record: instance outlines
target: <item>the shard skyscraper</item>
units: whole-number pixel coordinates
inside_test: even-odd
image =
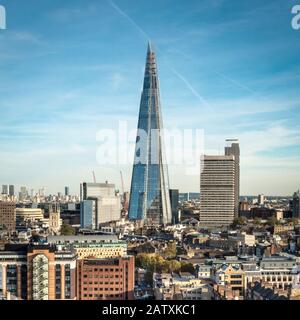
[[[155,54],[149,42],[148,47],[144,77],[143,91],[141,97],[136,144],[132,176],[129,209],[129,219],[134,220],[142,220],[148,225],[152,225],[156,226],[171,223],[171,209],[169,193],[169,185],[167,167],[164,154],[163,138],[161,132],[163,127],[162,122],[159,87]]]

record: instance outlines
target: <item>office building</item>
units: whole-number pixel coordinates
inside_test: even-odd
[[[29,247],[27,255],[27,286],[28,284],[27,293],[27,300],[52,300],[71,299],[75,299],[76,291],[76,256],[73,252],[57,251],[56,247],[51,247],[47,246],[39,246]]]
[[[28,194],[27,188],[24,186],[23,185],[20,189],[19,196],[19,201],[23,201],[27,200]]]
[[[269,284],[273,287],[280,289],[287,289],[291,287],[295,283],[299,283],[299,276],[300,272],[298,264],[295,257],[287,257],[279,255],[274,255],[269,257],[265,256],[260,260],[259,267],[253,270],[246,271],[245,276],[245,284],[247,285],[254,282],[258,280],[258,281]]]
[[[233,223],[235,206],[235,159],[233,155],[227,156],[204,156],[202,160],[202,168],[200,184],[200,225],[205,227],[224,226],[228,226]]]
[[[69,196],[70,195],[69,191],[69,187],[67,186],[65,186],[65,196]]]
[[[9,196],[12,197],[16,194],[15,193],[14,185],[9,185]]]
[[[81,228],[94,230],[98,226],[97,217],[97,212],[96,208],[97,202],[96,200],[83,200],[80,205],[80,222]]]
[[[2,185],[2,194],[4,195],[8,195],[8,186],[6,185]]]
[[[15,231],[16,227],[16,219],[15,204],[12,202],[0,202],[0,229],[7,231],[9,233]]]
[[[239,140],[237,139],[227,139],[226,141],[225,152],[225,156],[229,156],[232,155],[234,156],[235,164],[235,196],[234,211],[235,217],[238,217],[239,213],[239,207],[240,187],[240,153]]]
[[[81,186],[81,200],[92,200],[95,202],[95,206],[97,214],[93,219],[95,220],[95,228],[98,229],[99,225],[108,222],[113,221],[117,221],[120,219],[121,211],[121,201],[120,196],[116,193],[115,189],[115,185],[107,182],[105,183],[83,183]]]
[[[263,194],[259,194],[258,197],[258,204],[262,206],[264,205],[266,200],[264,195]]]
[[[125,256],[125,257],[106,259],[81,259],[77,261],[77,300],[134,300],[134,272],[135,274],[134,260],[134,256]]]
[[[44,216],[42,209],[38,208],[16,208],[16,219],[17,225],[21,224],[23,222],[31,222],[31,223],[43,220]]]
[[[172,216],[169,193],[169,185],[167,167],[164,155],[164,149],[161,131],[163,127],[161,114],[159,86],[155,54],[149,43],[145,68],[143,89],[141,97],[136,144],[131,184],[129,211],[129,219],[134,220],[143,220],[146,224],[155,225],[166,225],[171,223]]]
[[[178,224],[179,222],[179,210],[178,206],[179,198],[179,190],[175,189],[171,189],[169,190],[170,194],[170,199],[172,214],[172,224]]]

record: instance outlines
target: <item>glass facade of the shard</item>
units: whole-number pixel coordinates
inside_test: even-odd
[[[165,225],[171,222],[171,210],[169,194],[169,187],[167,167],[164,157],[163,139],[161,131],[162,127],[162,120],[161,116],[159,88],[155,55],[149,43],[148,48],[145,71],[143,88],[140,106],[136,144],[133,169],[131,187],[129,210],[129,218],[133,220],[144,220],[147,224],[156,225]]]

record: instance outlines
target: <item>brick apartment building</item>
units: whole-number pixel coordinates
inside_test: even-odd
[[[0,202],[0,229],[6,230],[9,233],[15,231],[16,227],[16,222],[15,203],[13,202]]]
[[[43,245],[7,245],[5,251],[0,251],[0,291],[5,298],[8,294],[18,299],[27,300],[71,300],[76,299],[76,260],[78,255],[73,251],[58,250],[55,246]]]

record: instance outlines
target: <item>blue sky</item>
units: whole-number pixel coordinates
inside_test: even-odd
[[[80,182],[90,180],[94,169],[99,181],[109,180],[120,186],[119,169],[123,171],[126,190],[130,187],[131,165],[101,167],[96,160],[97,141],[96,134],[99,129],[116,127],[119,119],[129,121],[131,126],[136,127],[146,50],[147,38],[151,39],[157,51],[164,124],[166,128],[203,128],[205,133],[205,152],[218,154],[223,148],[225,138],[238,137],[241,144],[241,194],[277,194],[288,195],[300,187],[300,58],[300,32],[291,28],[291,8],[299,0],[242,0],[138,0],[75,0],[71,1],[45,0],[0,0],[7,10],[7,30],[0,30],[0,140],[0,184],[26,185],[35,189],[45,185],[47,192],[63,191],[64,185],[70,185],[72,193],[78,192]],[[170,166],[169,171],[171,187],[186,191],[199,191],[199,176],[186,176],[180,168]]]

